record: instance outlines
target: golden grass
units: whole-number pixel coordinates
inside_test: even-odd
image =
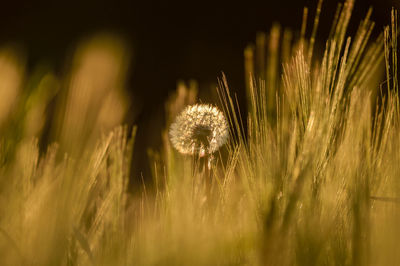
[[[31,78],[24,74],[23,60],[12,49],[4,49],[0,54],[0,133],[0,265],[396,265],[400,263],[398,239],[400,216],[400,143],[397,65],[397,11],[393,10],[391,24],[376,40],[369,40],[374,26],[369,10],[354,37],[348,37],[346,33],[354,3],[348,0],[339,6],[325,50],[321,57],[313,52],[322,1],[320,0],[309,38],[305,18],[299,39],[290,31],[274,25],[269,34],[259,33],[254,44],[245,49],[248,113],[247,117],[241,117],[236,97],[230,92],[226,78],[221,77],[218,92],[222,107],[230,125],[230,141],[220,153],[215,154],[217,161],[213,166],[211,187],[206,186],[203,158],[181,155],[170,146],[167,131],[162,132],[164,144],[160,152],[151,152],[154,182],[152,186],[143,185],[140,196],[127,193],[135,129],[129,132],[126,126],[119,126],[127,109],[123,86],[126,69],[126,46],[114,37],[100,36],[87,41],[76,53],[69,76],[63,81],[50,72],[39,72]],[[176,94],[166,104],[168,125],[186,105],[196,102],[196,88],[180,84]],[[38,139],[45,133],[56,141],[43,152],[39,148]],[[386,68],[386,82],[381,83]]]

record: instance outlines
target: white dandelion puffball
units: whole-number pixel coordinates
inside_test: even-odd
[[[176,150],[183,154],[187,154],[203,156],[207,154],[211,154],[218,150],[227,140],[229,135],[228,124],[222,112],[216,107],[206,104],[196,104],[194,105],[188,106],[176,117],[175,122],[171,124],[169,132],[170,139],[172,144]]]

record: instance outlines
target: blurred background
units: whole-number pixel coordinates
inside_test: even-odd
[[[111,33],[123,38],[130,51],[126,86],[130,100],[130,110],[124,119],[128,125],[138,124],[138,130],[133,162],[134,175],[148,176],[149,168],[146,158],[146,151],[148,147],[157,148],[161,142],[161,130],[165,127],[164,112],[164,102],[175,89],[178,80],[197,80],[200,91],[200,98],[204,101],[216,101],[208,98],[209,92],[215,88],[218,79],[224,71],[232,90],[238,93],[240,99],[244,104],[244,80],[243,51],[247,44],[254,41],[257,32],[262,31],[268,32],[273,22],[279,22],[282,27],[289,27],[298,32],[301,25],[303,6],[310,7],[309,19],[314,17],[317,0],[243,1],[107,1],[103,0],[91,1],[38,1],[22,0],[20,1],[3,1],[0,10],[0,41],[2,45],[17,45],[26,58],[27,72],[33,72],[38,65],[45,65],[54,70],[57,75],[62,76],[68,68],[77,45],[81,40],[95,33],[104,32]],[[376,23],[375,36],[389,21],[391,6],[399,8],[398,0],[357,0],[349,30],[353,33],[371,5],[375,8],[372,17]],[[317,49],[324,46],[323,40],[327,37],[338,1],[325,0],[322,9],[321,23],[318,32]]]

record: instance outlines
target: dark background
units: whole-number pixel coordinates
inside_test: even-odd
[[[28,67],[32,68],[39,63],[44,61],[61,73],[69,56],[79,40],[90,34],[105,30],[117,33],[127,40],[132,50],[133,57],[127,86],[134,99],[135,109],[140,111],[133,117],[127,117],[127,124],[137,124],[139,128],[134,158],[136,175],[142,171],[146,177],[149,170],[145,159],[147,147],[157,147],[160,143],[160,132],[162,125],[164,102],[169,93],[174,90],[178,79],[199,81],[200,89],[216,82],[222,71],[226,74],[231,88],[241,95],[244,87],[243,48],[255,39],[256,31],[268,31],[273,22],[278,21],[284,27],[289,27],[297,31],[300,27],[303,7],[307,5],[310,9],[310,17],[313,18],[317,0],[243,1],[136,1],[106,1],[102,0],[77,2],[69,1],[36,1],[28,0],[20,1],[2,0],[0,11],[0,43],[15,42],[21,45],[28,56]],[[370,5],[374,7],[373,19],[378,23],[374,32],[379,32],[389,21],[391,6],[400,7],[396,0],[357,0],[355,6],[350,31],[354,31]],[[318,33],[321,41],[326,37],[338,1],[325,0],[323,5],[321,23]]]

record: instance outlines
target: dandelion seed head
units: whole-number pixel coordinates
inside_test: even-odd
[[[170,139],[172,144],[176,150],[183,154],[190,154],[192,155],[197,154],[202,157],[207,154],[211,154],[218,150],[227,141],[229,132],[228,129],[228,125],[222,112],[216,107],[206,104],[196,104],[187,107],[176,117],[175,122],[171,124],[169,132]]]

